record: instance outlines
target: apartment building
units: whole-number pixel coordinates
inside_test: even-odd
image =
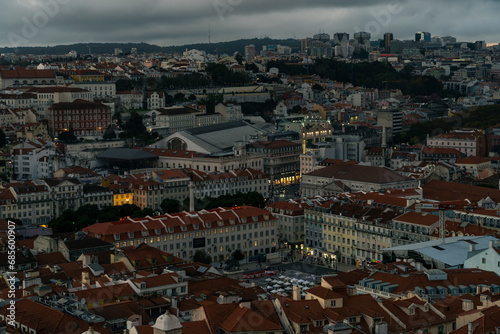
[[[23,183],[3,184],[0,188],[0,216],[4,219],[12,218],[21,220],[24,225],[46,225],[52,218],[52,205],[50,189],[47,185],[39,184],[34,184],[31,180]]]
[[[28,92],[36,95],[36,109],[41,118],[48,118],[49,112],[49,107],[54,104],[65,102],[69,103],[79,99],[88,101],[92,100],[93,96],[91,92],[85,89],[74,87],[68,87],[64,86],[62,87],[35,87],[31,88]]]
[[[282,185],[297,183],[300,179],[300,155],[302,152],[302,145],[299,143],[283,140],[277,140],[275,141],[268,141],[256,142],[248,144],[246,148],[247,152],[252,153],[264,154],[264,171],[268,176],[271,184]]]
[[[49,133],[53,136],[58,136],[61,132],[68,131],[71,127],[76,136],[102,136],[107,128],[112,123],[112,112],[110,107],[100,103],[96,103],[84,100],[77,100],[70,102],[56,103],[49,108]]]
[[[80,82],[69,85],[69,87],[80,88],[91,92],[94,99],[107,97],[114,98],[116,95],[116,84],[112,82]]]
[[[29,93],[22,92],[18,91],[12,91],[8,92],[0,92],[0,107],[2,104],[8,108],[31,108],[35,106],[36,102],[36,95]]]
[[[51,160],[54,155],[55,157],[55,144],[52,142],[46,142],[40,139],[37,139],[33,142],[23,142],[15,146],[11,152],[12,157],[13,179],[18,180],[32,180],[42,178],[52,177],[54,171],[54,167]]]
[[[31,86],[38,85],[63,85],[63,77],[56,75],[56,72],[52,70],[29,70],[25,68],[19,68],[12,70],[0,70],[0,89],[2,90],[11,87]]]
[[[143,93],[135,90],[131,90],[133,91],[117,91],[115,95],[119,98],[121,105],[127,108],[132,109],[139,109],[143,108]]]
[[[439,134],[431,138],[427,138],[427,144],[428,146],[452,149],[455,149],[461,152],[465,157],[476,156],[486,156],[487,152],[486,143],[486,135],[480,131],[474,130],[457,130],[452,132]]]
[[[0,107],[0,126],[2,127],[7,126],[13,124],[19,124],[23,125],[27,123],[32,123],[37,121],[37,116],[34,111],[34,109],[28,108],[18,108],[14,109],[10,108],[2,109]]]
[[[265,198],[269,198],[269,181],[267,175],[262,172],[249,168],[245,169],[239,169],[222,172],[217,172],[207,173],[194,170],[190,171],[193,182],[195,198],[216,197],[223,195],[230,195],[238,193],[258,192]]]
[[[241,109],[241,105],[229,103],[220,103],[215,106],[215,113],[222,115],[222,122],[237,121],[239,121],[243,119],[243,115]]]
[[[304,211],[309,208],[318,203],[314,203],[310,201],[298,201],[291,200],[274,203],[266,206],[266,209],[272,213],[279,221],[279,237],[280,243],[293,249],[303,249],[305,232],[304,228],[305,222],[305,216]]]
[[[392,226],[392,219],[400,215],[399,213],[360,205],[337,202],[333,202],[327,211],[323,214],[323,235],[324,257],[331,261],[335,260],[343,263],[347,263],[355,265],[360,265],[365,263],[382,261],[382,254],[381,250],[391,246]]]
[[[95,224],[83,229],[85,233],[96,238],[114,243],[118,247],[134,246],[144,243],[170,253],[176,257],[185,258],[192,258],[196,250],[203,250],[212,257],[214,261],[222,261],[229,258],[232,252],[237,249],[241,250],[245,256],[252,256],[258,254],[275,252],[277,248],[277,238],[278,220],[266,210],[248,206],[232,208],[220,208],[195,212],[186,212],[141,218],[130,218],[119,221]]]
[[[147,97],[147,109],[155,109],[164,108],[165,106],[165,93],[162,91],[155,91],[153,92],[148,92]]]

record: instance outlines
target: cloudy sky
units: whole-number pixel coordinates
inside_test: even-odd
[[[372,40],[381,38],[384,32],[393,32],[396,39],[413,38],[416,31],[429,31],[434,36],[455,36],[460,41],[484,40],[488,43],[500,43],[500,0],[392,0],[386,1],[372,0],[86,0],[3,0],[0,15],[0,46],[41,46],[82,42],[147,42],[162,46],[204,42],[208,42],[208,31],[210,26],[212,42],[267,36],[274,38],[305,38],[321,31],[328,33],[343,32],[353,33],[362,30],[372,33]]]

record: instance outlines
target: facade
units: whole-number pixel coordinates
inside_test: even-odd
[[[80,82],[78,83],[72,84],[68,87],[80,88],[91,92],[94,99],[99,98],[103,98],[107,97],[114,98],[116,95],[116,84],[111,82]]]
[[[166,195],[165,192],[165,185],[159,182],[154,181],[150,179],[146,179],[138,178],[130,183],[130,187],[133,193],[133,204],[136,205],[142,209],[149,208],[156,210],[161,210],[160,205]]]
[[[207,173],[194,170],[190,171],[194,189],[193,189],[195,198],[216,197],[224,195],[230,195],[238,193],[258,192],[265,198],[269,198],[269,181],[267,175],[264,173],[250,168],[245,169],[239,169],[221,172],[217,172]]]
[[[324,248],[323,255],[326,260],[333,264],[334,261],[356,265],[362,265],[373,262],[378,262],[382,261],[382,249],[391,247],[392,225],[392,219],[400,215],[398,212],[386,212],[382,209],[338,202],[331,204],[330,209],[323,214],[323,242]]]
[[[53,218],[52,211],[53,205],[51,199],[50,189],[47,185],[37,184],[30,181],[24,183],[6,184],[0,187],[0,214],[3,219],[13,218],[21,220],[24,225],[46,225]]]
[[[31,88],[28,92],[32,94],[36,94],[36,109],[41,118],[48,118],[49,111],[49,107],[53,105],[53,104],[65,102],[69,103],[78,100],[82,100],[91,101],[93,97],[92,93],[85,89],[74,87],[68,87],[64,86],[60,87],[52,87],[35,87]]]
[[[48,179],[44,179],[41,183],[47,185],[50,192],[51,210],[52,218],[59,217],[62,213],[64,211],[68,209],[75,211],[84,204],[83,184],[78,179],[72,178],[52,178]]]
[[[154,92],[148,92],[147,99],[147,109],[155,109],[164,108],[165,106],[165,93],[162,91],[156,91]]]
[[[243,119],[243,115],[241,109],[241,105],[228,103],[219,103],[219,104],[215,106],[215,113],[221,114],[222,116],[222,122],[237,121],[239,121]]]
[[[12,157],[13,179],[18,180],[31,180],[52,177],[54,171],[54,167],[52,163],[52,159],[55,154],[55,144],[51,142],[37,141],[35,142],[17,145],[15,149],[12,152]]]
[[[133,91],[118,91],[117,90],[116,95],[120,100],[121,105],[127,107],[125,108],[134,109],[141,109],[143,106],[143,93],[135,90],[131,90]]]
[[[235,150],[234,154],[220,155],[208,155],[193,151],[186,150],[146,148],[136,148],[155,155],[159,157],[157,168],[188,168],[198,170],[202,172],[218,172],[239,169],[251,168],[261,172],[264,171],[264,154],[249,154],[244,149],[244,145],[241,145],[242,150]]]
[[[247,145],[247,151],[250,153],[257,153],[264,154],[264,173],[269,176],[270,183],[278,185],[283,184],[291,184],[298,182],[300,178],[300,156],[302,149],[301,144],[294,142],[282,140],[275,141],[255,142]]]
[[[5,93],[0,93],[0,106],[4,105],[8,108],[31,108],[35,106],[36,102],[36,95],[29,93],[24,93],[16,91],[17,92]]]
[[[3,90],[9,87],[14,87],[42,85],[62,85],[63,81],[62,77],[56,75],[55,71],[51,70],[29,70],[22,68],[18,69],[12,70],[0,70],[0,90]]]
[[[478,269],[495,272],[496,274],[500,276],[500,255],[499,251],[498,246],[494,241],[491,241],[488,248],[479,250],[472,248],[468,255],[467,259],[464,262],[464,268]]]
[[[54,104],[49,109],[49,133],[53,136],[57,136],[62,132],[67,131],[71,128],[76,136],[102,136],[107,128],[112,123],[112,113],[111,108],[101,103],[96,103],[83,100],[76,100],[69,103],[65,102]]]
[[[392,130],[392,134],[399,134],[402,130],[402,122],[403,112],[400,110],[378,110],[377,113],[377,125],[393,129]]]
[[[347,190],[358,191],[375,191],[392,188],[399,189],[408,189],[415,188],[419,186],[418,180],[403,176],[383,167],[356,165],[345,163],[340,163],[322,168],[302,176],[302,182],[301,187],[303,196],[312,197],[317,195],[322,196],[331,195],[341,193]]]
[[[465,157],[476,156],[486,156],[486,138],[485,134],[476,130],[458,130],[453,132],[440,134],[426,140],[428,146],[444,148],[455,149],[461,152]]]
[[[408,212],[398,217],[393,220],[393,228],[394,230],[393,234],[392,245],[396,246],[400,245],[411,244],[418,242],[423,242],[435,239],[432,235],[435,229],[439,228],[439,216],[437,215],[415,212]]]
[[[277,236],[278,220],[266,210],[248,206],[235,208],[220,208],[195,212],[187,212],[140,218],[130,218],[120,221],[96,224],[82,229],[90,236],[113,243],[118,247],[132,246],[145,243],[182,258],[192,258],[196,250],[203,250],[212,257],[214,261],[222,261],[229,258],[232,252],[237,249],[241,250],[245,256],[252,256],[258,254],[275,252],[277,248]]]
[[[102,209],[107,206],[114,206],[114,195],[112,190],[101,186],[95,185],[83,185],[83,205],[97,205],[98,209]]]
[[[304,210],[308,209],[312,206],[306,202],[301,201],[301,202],[291,200],[289,201],[284,201],[271,204],[265,207],[279,220],[279,235],[280,243],[293,249],[297,249],[301,250],[303,246],[305,233],[304,227],[305,225],[305,219]]]

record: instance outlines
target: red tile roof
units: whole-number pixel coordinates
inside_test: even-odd
[[[263,331],[267,332],[271,331],[282,330],[283,328],[280,323],[276,323],[269,320],[264,316],[244,307],[241,304],[240,307],[236,308],[231,314],[227,316],[225,320],[221,323],[220,327],[224,330],[230,333],[233,332],[237,333],[244,332],[254,332]]]

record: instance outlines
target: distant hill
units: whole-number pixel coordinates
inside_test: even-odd
[[[89,53],[89,45],[92,54],[113,54],[116,47],[125,53],[129,53],[132,48],[137,48],[139,53],[145,52],[149,53],[154,52],[166,52],[171,53],[178,52],[182,52],[188,49],[197,49],[205,51],[209,53],[228,54],[232,55],[236,51],[244,55],[244,45],[255,44],[257,51],[262,50],[262,46],[278,44],[292,47],[292,50],[297,51],[300,46],[300,41],[295,39],[287,39],[256,38],[252,39],[242,39],[233,41],[213,43],[202,43],[163,47],[156,45],[145,43],[83,43],[42,47],[17,47],[19,48],[6,47],[0,48],[0,53],[32,54],[37,55],[63,55],[68,53],[72,50],[76,51],[79,55],[84,55]]]

